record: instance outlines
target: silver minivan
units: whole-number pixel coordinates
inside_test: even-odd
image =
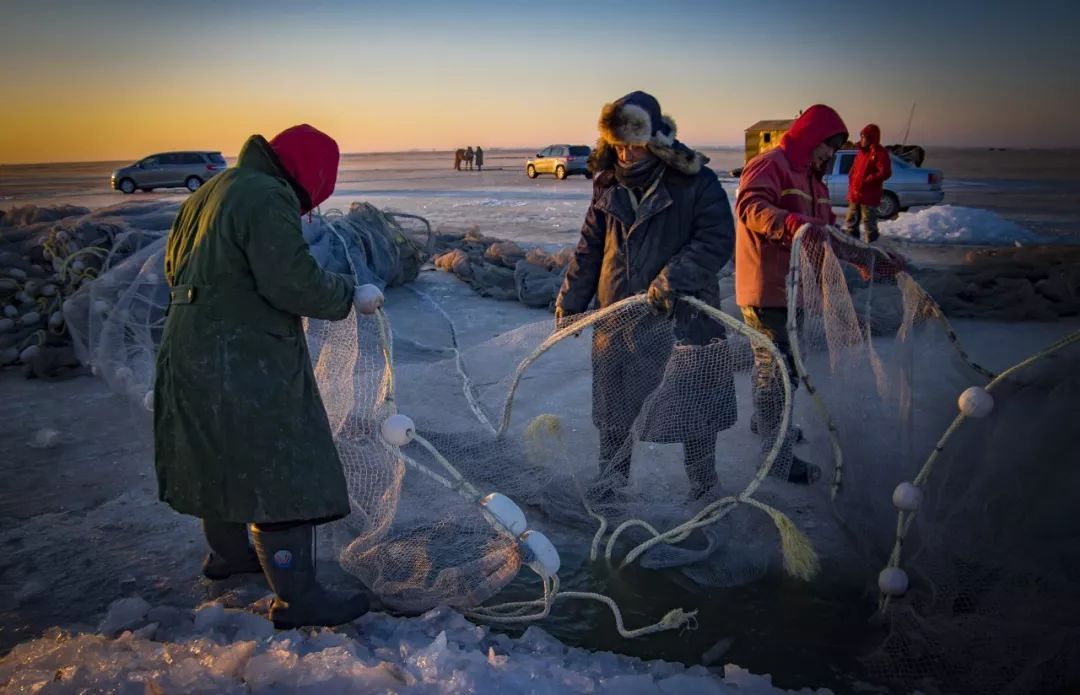
[[[149,156],[133,164],[114,171],[111,178],[111,187],[128,195],[137,190],[150,191],[156,188],[173,188],[184,187],[193,192],[214,175],[227,168],[226,161],[220,152],[212,151],[186,151],[161,153]]]
[[[526,161],[526,172],[529,178],[535,178],[540,174],[553,174],[559,179],[565,179],[568,175],[581,174],[588,178],[592,178],[587,165],[591,150],[588,146],[580,145],[554,145],[546,148]]]

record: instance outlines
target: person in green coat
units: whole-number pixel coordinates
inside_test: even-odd
[[[339,153],[335,140],[306,124],[287,129],[269,141],[255,134],[242,147],[236,166],[212,178],[183,203],[168,237],[165,264],[170,303],[156,366],[154,401],[155,461],[160,498],[179,512],[200,517],[210,551],[202,570],[210,580],[262,570],[276,595],[270,614],[277,628],[343,624],[368,611],[366,596],[338,597],[325,590],[315,579],[314,526],[346,516],[350,510],[345,478],[312,368],[300,317],[335,320],[348,318],[354,302],[354,278],[320,270],[303,239],[300,218],[329,197],[336,183]],[[248,524],[252,524],[253,549],[248,543]]]

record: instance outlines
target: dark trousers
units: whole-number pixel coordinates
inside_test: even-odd
[[[763,346],[754,345],[753,390],[753,406],[757,430],[762,439],[762,453],[770,451],[775,443],[782,420],[784,404],[784,392],[779,370],[772,352]],[[786,327],[788,312],[783,308],[741,307],[744,323],[770,338],[785,360],[793,392],[798,386],[798,377]],[[789,427],[782,447],[772,469],[774,474],[785,477],[791,466],[793,437]]]
[[[629,432],[618,430],[602,430],[600,434],[600,480],[613,487],[623,487],[629,483],[632,448]],[[695,495],[711,489],[716,486],[718,479],[715,464],[715,438],[710,439],[693,439],[683,442],[684,454],[684,465],[692,490]]]

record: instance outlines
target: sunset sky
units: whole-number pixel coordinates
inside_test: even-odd
[[[679,138],[694,145],[739,144],[745,127],[762,118],[788,118],[815,101],[834,105],[854,132],[870,120],[881,124],[887,142],[900,141],[913,100],[918,104],[909,141],[925,145],[1080,146],[1080,2],[837,2],[633,1],[317,2],[207,2],[0,0],[0,163],[132,159],[158,150],[196,148],[235,153],[247,134],[271,134],[296,122],[307,121],[337,137],[344,152],[456,147],[468,144],[533,147],[556,141],[594,142],[600,105],[636,88],[652,92],[679,124]]]

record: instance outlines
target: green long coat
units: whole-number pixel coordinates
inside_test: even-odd
[[[261,523],[337,518],[349,512],[346,482],[312,369],[300,317],[341,320],[351,313],[354,280],[319,269],[302,237],[299,200],[276,156],[261,135],[246,141],[236,165],[210,180],[183,203],[169,236],[165,269],[172,297],[157,361],[154,403],[155,459],[160,498],[180,512],[218,521]]]

